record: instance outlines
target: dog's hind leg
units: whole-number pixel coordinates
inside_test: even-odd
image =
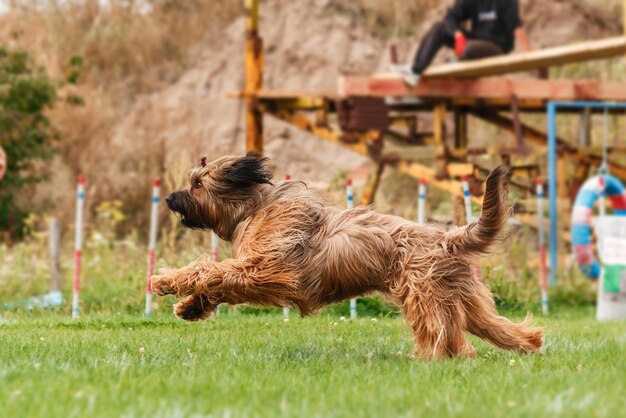
[[[435,297],[436,291],[426,293],[410,288],[403,300],[402,305],[407,321],[413,332],[416,340],[419,357],[424,360],[451,357],[475,357],[475,349],[465,338],[463,333],[465,317],[458,301],[453,298],[443,298]]]
[[[179,318],[188,321],[199,321],[208,318],[217,308],[217,301],[211,301],[207,295],[203,294],[195,294],[185,298],[174,305],[174,314]]]
[[[485,286],[476,282],[473,288],[473,293],[467,297],[465,308],[467,320],[467,331],[503,349],[526,353],[539,351],[542,345],[542,328],[529,327],[530,317],[518,324],[512,322],[506,318],[498,315],[491,295]]]

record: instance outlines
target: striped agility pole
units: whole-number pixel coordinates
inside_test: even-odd
[[[462,175],[462,189],[463,193],[465,210],[466,214],[466,224],[474,223],[474,217],[472,211],[472,207],[469,188],[469,179],[467,175]],[[474,272],[477,279],[482,282],[483,281],[481,272],[479,267],[476,263],[474,266]]]
[[[354,206],[354,200],[352,183],[352,179],[346,179],[346,189],[347,209],[352,209]],[[350,298],[350,319],[357,319],[357,298]]]
[[[219,261],[218,249],[219,245],[219,238],[217,234],[213,231],[211,231],[211,259],[214,263]],[[215,313],[217,315],[219,315],[220,311],[220,305],[217,305]]]
[[[219,241],[218,235],[213,231],[211,233],[211,257],[212,261],[216,262],[219,261],[218,251]]]
[[[83,176],[79,176],[77,182],[76,207],[75,233],[74,256],[74,269],[73,288],[72,315],[73,319],[78,318],[79,314],[79,299],[80,285],[81,269],[82,247],[83,216],[85,193],[85,179]]]
[[[539,283],[541,291],[541,299],[542,313],[546,316],[548,313],[548,295],[547,291],[548,285],[548,273],[547,266],[546,249],[544,231],[544,211],[543,202],[544,196],[543,181],[540,177],[536,181],[537,208],[538,216],[538,240],[540,260],[540,266]]]
[[[283,316],[285,321],[288,321],[289,317],[289,307],[283,307]],[[285,174],[284,179],[286,181],[287,181],[291,180],[291,176],[289,174]]]
[[[470,196],[469,185],[469,180],[467,174],[462,177],[462,189],[464,198],[464,202],[466,217],[466,223],[469,224],[473,222],[473,218],[471,202]]]
[[[425,179],[420,179],[419,183],[418,192],[417,220],[418,224],[422,225],[426,223],[425,208],[426,184]]]
[[[158,207],[160,199],[160,185],[161,181],[158,177],[153,180],[153,187],[151,203],[151,211],[149,237],[147,274],[146,283],[145,315],[146,316],[151,316],[152,293],[151,278],[154,274],[155,258],[155,253],[157,237],[158,215]]]

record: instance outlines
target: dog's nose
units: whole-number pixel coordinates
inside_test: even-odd
[[[165,199],[166,204],[169,206],[173,203],[174,198],[172,194],[168,195]]]

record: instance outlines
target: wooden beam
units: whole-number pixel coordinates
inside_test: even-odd
[[[566,101],[581,100],[626,101],[626,83],[620,82],[607,82],[560,80],[514,79],[497,77],[473,79],[424,79],[415,87],[408,86],[402,79],[395,75],[385,74],[372,77],[364,76],[348,76],[341,79],[339,85],[339,94],[343,96],[376,96],[380,97],[393,96],[401,97],[406,96],[411,96],[423,98],[486,99],[498,99],[510,101],[510,97],[514,95],[521,100],[559,100]]]
[[[448,161],[446,138],[446,106],[442,103],[438,103],[433,110],[433,136],[436,152],[436,159],[435,163],[437,172],[437,177],[442,178],[448,177],[447,165]]]
[[[472,61],[468,61],[445,64],[434,66],[426,70],[423,74],[423,78],[477,77],[481,77],[506,74],[516,72],[532,70],[546,67],[599,59],[617,57],[624,54],[626,50],[626,38],[621,36],[611,38],[531,51],[498,56]]]
[[[313,122],[305,117],[285,110],[272,111],[261,109],[266,113],[303,130],[307,131],[318,137],[330,142],[340,145],[355,152],[365,156],[370,155],[368,143],[374,137],[375,133],[368,131],[353,134],[358,138],[358,142],[347,142],[343,141],[343,132],[324,126],[318,126]]]
[[[245,4],[246,12],[246,28],[245,51],[244,63],[245,67],[245,101],[246,113],[245,117],[246,125],[246,150],[249,151],[263,152],[263,117],[261,112],[258,108],[258,102],[255,94],[262,88],[263,80],[263,69],[264,65],[263,52],[263,44],[258,32],[259,24],[259,0],[246,0]]]

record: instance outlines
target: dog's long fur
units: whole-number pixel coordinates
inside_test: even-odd
[[[446,232],[433,226],[417,224],[395,216],[380,214],[366,207],[343,210],[330,205],[322,196],[301,182],[289,181],[273,184],[263,158],[251,153],[243,157],[224,157],[189,172],[190,188],[173,193],[166,198],[169,208],[181,215],[181,222],[190,228],[212,229],[224,240],[233,241],[233,258],[214,263],[207,255],[183,269],[166,271],[152,279],[154,291],[161,295],[174,294],[182,299],[175,307],[176,316],[186,320],[199,320],[208,317],[219,303],[246,303],[271,306],[293,306],[305,316],[314,313],[327,304],[374,292],[380,292],[401,307],[415,336],[419,355],[423,359],[458,356],[473,357],[476,349],[463,337],[467,331],[501,348],[526,352],[538,351],[542,344],[542,330],[528,326],[528,319],[519,325],[497,314],[491,294],[473,275],[472,265],[478,255],[488,253],[491,246],[501,238],[509,210],[506,191],[510,173],[507,167],[498,167],[488,176],[483,210],[478,222]]]

